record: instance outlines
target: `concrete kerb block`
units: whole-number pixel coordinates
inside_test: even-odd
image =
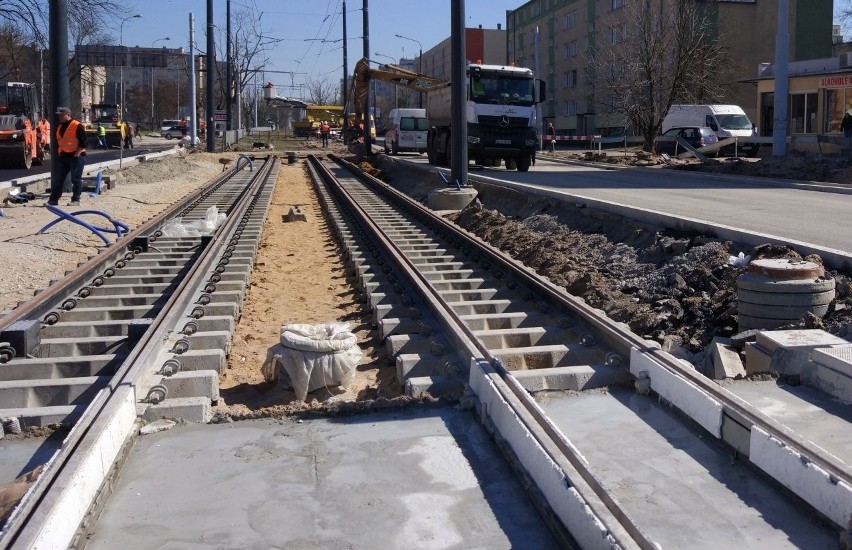
[[[181,371],[169,377],[163,377],[160,383],[168,389],[168,394],[169,398],[178,398],[203,397],[212,401],[218,401],[219,395],[219,382],[217,373],[210,370],[201,370],[197,371]]]
[[[208,423],[212,417],[212,405],[210,399],[203,397],[191,397],[189,398],[183,398],[167,399],[160,403],[147,407],[142,417],[145,421],[154,421],[162,418],[179,419],[189,422],[200,423]]]
[[[715,379],[719,380],[727,378],[737,378],[746,376],[746,370],[740,357],[731,340],[727,338],[715,337],[705,350],[705,356],[707,360],[705,367],[706,372]]]
[[[770,371],[772,359],[772,354],[755,342],[746,342],[744,347],[745,351],[745,369],[747,376],[756,373]]]

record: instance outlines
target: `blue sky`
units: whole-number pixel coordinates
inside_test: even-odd
[[[231,0],[232,14],[248,5],[264,13],[263,26],[264,34],[281,39],[270,53],[270,69],[306,73],[293,75],[292,82],[297,85],[307,79],[337,81],[342,75],[342,43],[336,42],[305,41],[309,39],[342,40],[342,0]],[[417,42],[395,38],[395,33],[419,41],[425,51],[450,35],[450,0],[368,0],[370,58],[382,62],[390,62],[387,56],[396,59],[404,55],[409,58],[416,56],[419,49]],[[196,40],[199,47],[206,48],[206,0],[135,0],[127,3],[127,8],[141,14],[142,18],[126,20],[123,27],[123,43],[129,46],[160,46],[189,48],[188,13],[193,12],[195,19]],[[496,28],[499,22],[505,30],[505,11],[524,4],[524,0],[465,0],[466,27]],[[348,64],[350,72],[363,53],[362,31],[363,27],[362,0],[347,0]],[[224,26],[226,0],[214,0],[214,24]],[[267,75],[267,80],[283,86],[292,83],[289,74]],[[288,91],[281,89],[280,94],[289,96]],[[159,40],[169,36],[169,41]]]

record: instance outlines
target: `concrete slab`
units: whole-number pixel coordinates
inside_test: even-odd
[[[792,330],[770,331],[762,331],[757,334],[756,342],[771,354],[778,348],[784,348],[790,350],[805,349],[809,350],[813,348],[849,344],[847,340],[818,329],[813,329],[809,330]]]
[[[653,396],[642,396],[633,391],[620,389],[608,392],[585,392],[578,394],[547,394],[538,400],[545,412],[593,466],[595,473],[643,527],[653,541],[663,548],[835,548],[837,534],[801,511],[800,504],[783,496],[772,486],[751,471],[748,466],[732,459],[729,453]]]
[[[127,548],[522,548],[557,548],[499,453],[472,414],[451,407],[423,408],[349,417],[298,421],[292,419],[248,421],[215,425],[189,425],[139,438],[87,543],[88,550]]]
[[[751,381],[741,380],[722,383],[725,388],[779,422],[791,428],[831,454],[848,463],[852,463],[852,430],[849,425],[852,421],[852,411],[849,407],[816,389],[804,385],[792,386],[771,381]]]
[[[811,357],[813,361],[832,369],[844,375],[852,377],[852,344],[848,345],[824,349],[815,350]]]
[[[6,435],[0,442],[0,484],[10,482],[21,475],[48,461],[61,446],[67,432],[60,431],[47,438],[32,437],[22,438]]]

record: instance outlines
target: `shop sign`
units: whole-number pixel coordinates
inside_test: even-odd
[[[852,86],[852,75],[840,75],[836,76],[832,76],[824,77],[820,78],[819,85],[820,88],[828,88],[847,87]]]

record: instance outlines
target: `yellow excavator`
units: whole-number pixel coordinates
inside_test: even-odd
[[[425,93],[430,91],[437,87],[448,84],[445,81],[401,68],[393,64],[383,65],[383,69],[370,69],[368,59],[362,58],[356,63],[354,71],[354,84],[352,88],[354,118],[348,121],[345,134],[347,144],[357,140],[363,135],[364,109],[367,93],[371,79],[375,78],[399,86]]]

